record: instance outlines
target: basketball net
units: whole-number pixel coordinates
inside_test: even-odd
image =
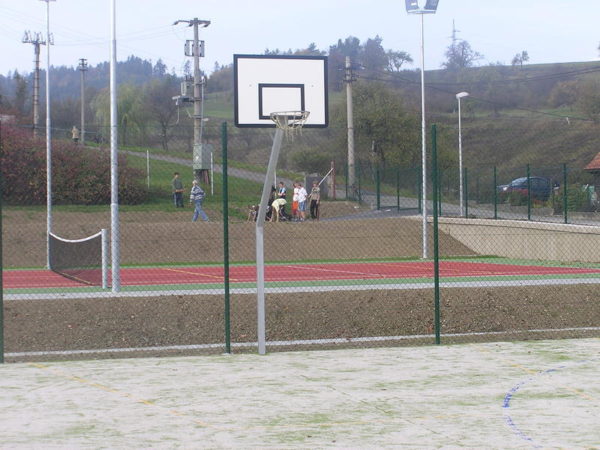
[[[283,130],[286,138],[293,140],[294,136],[301,133],[302,129],[311,112],[307,111],[285,111],[283,112],[274,112],[270,114],[270,118],[275,123],[277,127]]]

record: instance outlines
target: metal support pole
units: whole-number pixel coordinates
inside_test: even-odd
[[[468,219],[468,171],[466,167],[462,170],[464,170],[464,217]]]
[[[568,174],[567,165],[563,163],[563,207],[564,223],[567,224],[568,222]]]
[[[498,210],[497,205],[498,207],[498,202],[497,181],[497,168],[495,165],[493,168],[493,182],[494,202],[494,219],[497,220],[498,218],[498,213],[497,215]]]
[[[46,23],[47,27],[46,34],[47,43],[46,50],[47,55],[45,80],[46,84],[46,154],[47,198],[47,261],[46,265],[49,270],[50,268],[50,235],[53,229],[52,204],[52,152],[51,129],[50,96],[50,78],[49,74],[50,70],[50,33],[49,16],[50,0],[46,0]]]
[[[111,267],[112,273],[112,292],[116,293],[120,292],[121,285],[120,272],[120,231],[119,226],[118,159],[118,130],[117,107],[116,50],[116,0],[111,0],[111,30],[110,73],[110,121],[111,125],[110,141],[111,149],[110,153],[111,167],[111,251],[112,263]]]
[[[527,213],[528,219],[526,220],[530,221],[531,219],[531,187],[530,170],[530,166],[531,165],[527,164]]]
[[[421,96],[422,122],[421,124],[422,136],[422,196],[423,200],[422,215],[422,258],[426,259],[428,255],[427,226],[427,176],[426,165],[427,161],[426,152],[426,122],[425,99],[425,79],[424,75],[425,67],[424,57],[425,59],[424,48],[424,15],[421,13]]]
[[[264,225],[267,205],[271,190],[271,181],[276,168],[282,143],[283,135],[283,129],[277,128],[274,136],[272,148],[260,202],[256,224],[256,257],[257,279],[257,327],[258,353],[262,355],[266,354],[266,325],[265,302],[264,254]]]
[[[230,298],[230,281],[229,256],[228,197],[228,157],[227,153],[228,149],[227,122],[223,122],[221,131],[222,151],[222,190],[223,212],[223,227],[224,277],[224,308],[225,330],[225,349],[226,353],[231,353]]]
[[[102,248],[101,252],[102,264],[102,289],[108,289],[108,269],[109,247],[109,238],[108,229],[101,229],[101,242]]]
[[[380,171],[379,164],[376,169],[376,206],[377,210],[381,210],[381,184]]]
[[[441,329],[440,295],[439,250],[438,219],[437,195],[438,191],[437,187],[438,183],[438,173],[436,124],[432,125],[432,166],[433,202],[433,234],[434,256],[434,318],[435,342],[438,346],[441,342]]]

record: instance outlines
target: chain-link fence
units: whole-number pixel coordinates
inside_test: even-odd
[[[280,181],[287,188],[286,203],[264,225],[265,322],[267,350],[358,347],[590,336],[600,336],[600,297],[596,290],[600,281],[599,228],[574,222],[596,220],[593,174],[563,165],[514,169],[465,166],[462,175],[464,211],[460,210],[460,175],[458,167],[447,163],[435,171],[428,167],[426,200],[422,195],[421,167],[393,167],[366,151],[358,154],[354,187],[348,184],[348,167],[336,155],[345,152],[344,130],[309,130],[285,142],[275,178],[266,182],[275,188],[270,204],[277,198]],[[2,220],[4,347],[7,360],[138,356],[256,351],[259,322],[257,317],[256,214],[265,179],[265,166],[273,141],[273,130],[244,130],[207,126],[205,140],[213,147],[213,163],[208,181],[200,183],[205,195],[190,197],[193,177],[190,148],[166,152],[150,148],[124,148],[128,165],[139,170],[148,195],[143,202],[118,208],[120,289],[114,291],[114,267],[109,267],[107,289],[85,277],[85,270],[97,270],[102,263],[88,264],[69,277],[47,270],[48,259],[47,208],[3,203]],[[109,205],[60,204],[51,208],[52,231],[76,266],[82,253],[81,240],[113,225],[114,214]],[[178,207],[172,191],[175,171],[183,183],[184,207]],[[294,207],[294,183],[305,189],[305,210]],[[196,207],[201,207],[210,220],[192,222]],[[73,146],[69,152],[99,152],[97,147]],[[291,172],[290,167],[309,167],[306,173]],[[426,206],[428,225],[423,229],[422,212]],[[115,251],[113,234],[106,261]],[[438,138],[440,148],[448,137],[443,134]],[[537,179],[550,183],[536,188]]]

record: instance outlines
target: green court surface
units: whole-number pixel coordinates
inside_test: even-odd
[[[274,353],[263,356],[249,354],[202,357],[186,357],[7,364],[0,367],[0,439],[4,448],[284,448],[445,447],[492,448],[600,448],[600,385],[596,376],[600,355],[600,339],[585,339],[467,345]]]

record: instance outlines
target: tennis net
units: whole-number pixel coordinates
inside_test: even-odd
[[[85,284],[99,286],[106,288],[108,283],[107,230],[103,230],[85,239],[71,240],[62,238],[52,233],[49,234],[49,264],[51,270],[61,275],[71,279]]]

